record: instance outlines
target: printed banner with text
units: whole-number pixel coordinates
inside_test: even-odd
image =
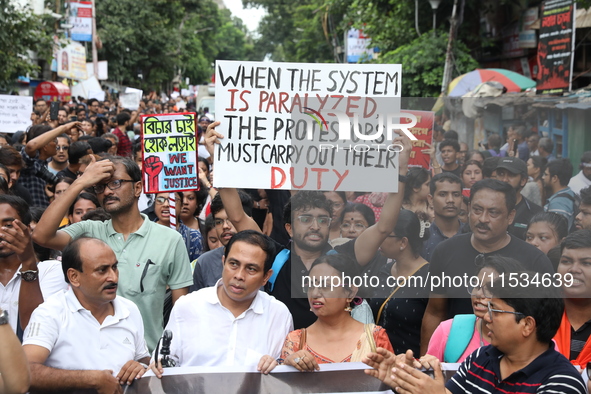
[[[198,177],[196,129],[196,113],[174,113],[176,114],[141,115],[143,158],[143,163],[142,167],[145,193],[153,193],[197,190],[199,186]]]
[[[542,6],[540,32],[538,46],[538,58],[539,68],[537,84],[537,94],[552,94],[561,93],[570,89],[572,78],[572,71],[574,52],[573,48],[575,31],[575,6],[573,0],[545,0]]]
[[[400,114],[401,65],[367,64],[361,65],[336,64],[268,63],[228,61],[216,61],[216,119],[222,123],[216,130],[225,136],[215,153],[216,186],[223,187],[277,189],[396,192],[398,187],[398,152],[402,146],[391,143],[397,135],[393,130],[414,127],[416,120],[413,114]],[[412,122],[401,124],[401,120],[410,117]]]
[[[410,129],[412,133],[418,140],[413,142],[413,147],[409,161],[409,166],[419,167],[420,166],[426,169],[430,169],[430,155],[422,152],[430,147],[425,144],[432,145],[434,118],[434,112],[428,111],[414,111],[406,110],[402,112],[414,114],[418,122],[414,127]]]

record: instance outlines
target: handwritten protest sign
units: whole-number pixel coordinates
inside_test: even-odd
[[[418,140],[413,142],[413,147],[409,161],[409,166],[419,167],[420,166],[426,169],[430,169],[430,156],[422,152],[424,150],[430,148],[425,144],[427,143],[431,145],[433,141],[434,112],[428,111],[417,111],[405,110],[402,112],[414,114],[417,120],[417,124],[413,128],[409,129]]]
[[[33,105],[32,97],[26,96],[0,95],[0,132],[7,133],[13,133],[17,131],[24,131],[32,124],[30,119]]]
[[[400,128],[401,65],[369,65],[237,62],[233,61],[216,61],[216,118],[222,122],[216,130],[225,136],[215,151],[216,186],[246,188],[353,191],[398,191],[398,147],[390,143],[396,135],[392,130]]]
[[[198,177],[196,128],[196,113],[174,113],[176,114],[141,115],[143,157],[143,167],[142,165],[145,193],[152,193],[197,190],[199,186]]]

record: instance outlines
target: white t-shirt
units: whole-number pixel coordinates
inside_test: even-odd
[[[118,295],[113,301],[114,315],[108,315],[100,325],[89,311],[82,306],[73,291],[70,289],[56,294],[48,299],[33,312],[30,322],[25,331],[23,345],[37,345],[49,350],[50,354],[45,363],[49,367],[68,370],[112,370],[115,377],[124,365],[130,360],[139,360],[149,355],[144,337],[143,322],[138,308],[134,303]]]
[[[179,366],[256,366],[263,355],[269,355],[274,358],[278,358],[287,335],[293,328],[292,316],[284,304],[266,293],[259,291],[248,309],[237,317],[222,305],[217,295],[217,288],[222,285],[220,279],[215,286],[205,288],[179,298],[173,307],[166,330],[172,330],[171,356]]]
[[[52,260],[48,260],[39,263],[38,268],[39,272],[38,276],[39,283],[44,300],[48,299],[52,295],[62,290],[67,290],[68,285],[65,281],[60,261]],[[0,308],[7,311],[9,315],[9,322],[14,332],[16,332],[18,319],[19,297],[21,282],[21,276],[20,271],[21,267],[19,267],[12,278],[5,286],[0,283]]]

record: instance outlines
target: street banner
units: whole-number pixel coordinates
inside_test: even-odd
[[[58,66],[57,73],[59,77],[69,78],[81,81],[85,81],[87,79],[86,64],[86,52],[85,47],[78,43],[71,42],[67,45],[58,51],[57,66]]]
[[[163,193],[181,191],[197,190],[199,186],[198,177],[196,127],[196,113],[175,113],[174,114],[142,115],[141,120],[143,154],[142,159],[143,163],[142,168],[145,193]]]
[[[92,41],[92,1],[76,0],[70,0],[70,23],[73,27],[71,29],[71,39],[75,41],[81,41],[88,42]]]
[[[196,394],[207,393],[288,393],[292,394],[309,393],[339,393],[376,394],[393,393],[390,387],[378,380],[364,373],[364,369],[368,369],[367,364],[357,363],[346,363],[321,364],[320,371],[311,373],[301,372],[290,366],[277,366],[270,374],[266,375],[244,367],[191,367],[165,368],[163,378],[158,380],[150,370],[126,389],[125,394],[179,394],[192,393]],[[459,364],[447,364],[442,364],[445,380],[449,380],[457,371]]]
[[[538,46],[538,59],[539,69],[537,83],[537,94],[558,94],[571,89],[575,36],[575,6],[573,0],[547,0],[542,3],[541,21]]]
[[[363,30],[351,28],[346,32],[345,39],[347,52],[346,53],[347,63],[357,63],[361,60],[366,59],[366,60],[373,59],[374,51],[371,45],[371,38],[363,34]]]
[[[414,114],[417,120],[416,126],[410,129],[412,133],[418,140],[413,142],[413,147],[409,161],[409,166],[418,167],[422,167],[428,170],[430,169],[430,163],[431,159],[429,154],[423,153],[422,151],[429,148],[426,143],[432,145],[433,141],[434,112],[428,111],[417,111],[405,110],[402,112]]]
[[[400,114],[401,66],[389,64],[323,64],[216,61],[216,117],[221,123],[216,130],[224,135],[214,154],[216,173],[214,186],[235,188],[396,192],[398,185],[398,157],[401,146],[392,143],[398,128],[412,137],[409,129],[416,125],[412,114]],[[412,118],[410,123],[401,124],[401,118]]]
[[[29,96],[0,95],[0,131],[3,133],[13,133],[19,131],[26,131],[32,123],[30,119],[33,108],[33,98]]]

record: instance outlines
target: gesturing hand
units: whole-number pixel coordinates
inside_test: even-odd
[[[158,175],[162,170],[164,165],[160,158],[156,156],[150,156],[145,158],[143,166],[144,170],[148,176],[148,191],[154,191],[158,190]]]

